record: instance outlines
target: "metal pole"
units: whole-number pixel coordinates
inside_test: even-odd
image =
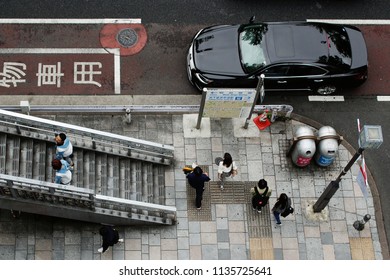
[[[205,103],[204,105],[205,101],[207,92],[207,88],[203,88],[202,93],[202,98],[200,106],[198,115],[198,119],[196,127],[196,129],[200,129],[202,117],[204,109]]]
[[[258,83],[256,89],[255,97],[250,111],[249,115],[246,120],[245,122],[244,129],[247,129],[250,121],[256,104],[259,96],[261,94],[263,94],[264,88],[263,89],[264,83],[264,74],[260,75]],[[261,98],[261,104],[263,100]]]
[[[313,206],[313,211],[316,213],[321,212],[328,204],[330,200],[336,192],[338,190],[340,181],[341,181],[341,177],[345,175],[349,170],[355,162],[361,155],[364,150],[365,149],[360,147],[353,157],[351,159],[347,165],[336,179],[335,181],[331,181],[317,201]]]

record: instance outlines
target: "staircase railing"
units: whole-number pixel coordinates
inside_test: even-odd
[[[174,146],[166,145],[116,134],[64,123],[23,114],[8,111],[0,109],[0,130],[5,132],[27,137],[50,141],[54,141],[54,133],[59,132],[64,132],[72,140],[72,144],[76,147],[109,153],[136,159],[146,161],[167,165],[171,165],[174,155]]]
[[[172,207],[100,195],[96,195],[93,190],[75,187],[70,185],[61,185],[38,180],[0,174],[0,201],[2,208],[22,211],[25,212],[86,221],[100,223],[107,223],[119,225],[129,225],[150,223],[157,224],[171,225],[176,223],[176,208]]]

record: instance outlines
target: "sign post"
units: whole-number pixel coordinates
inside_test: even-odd
[[[196,127],[196,129],[200,129],[201,121],[203,114],[205,102],[207,92],[207,88],[203,88],[202,93],[202,98],[200,106],[198,115],[198,119]]]
[[[255,99],[253,103],[249,114],[245,122],[244,129],[247,129],[252,116],[253,112],[254,109],[259,96],[260,94],[260,104],[262,104],[264,99],[265,94],[264,85],[264,74],[261,74],[256,88],[256,92]]]

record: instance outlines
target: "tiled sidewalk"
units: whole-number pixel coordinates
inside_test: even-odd
[[[333,166],[322,168],[313,164],[304,168],[295,167],[286,155],[291,143],[294,129],[303,124],[295,121],[276,122],[261,133],[252,123],[247,130],[243,130],[241,120],[223,119],[203,120],[205,128],[202,133],[193,137],[188,126],[188,116],[179,115],[147,116],[134,115],[131,124],[126,124],[121,116],[50,116],[59,121],[67,121],[79,125],[175,146],[175,165],[166,172],[166,190],[167,204],[177,206],[178,223],[174,226],[148,226],[118,227],[125,242],[115,246],[102,255],[96,251],[100,246],[99,225],[32,215],[24,213],[15,221],[7,210],[0,210],[0,259],[176,259],[180,260],[195,259],[209,260],[226,259],[382,259],[372,195],[366,199],[355,181],[357,170],[356,165],[343,178],[339,189],[327,207],[327,221],[310,221],[307,215],[308,208],[318,198],[330,181],[335,179],[352,156],[342,144]],[[249,187],[262,178],[266,179],[273,190],[269,207],[273,205],[280,193],[285,192],[293,199],[295,213],[282,220],[283,226],[276,226],[272,215],[268,208],[260,214],[251,211]],[[194,192],[189,188],[182,170],[183,166],[192,164],[194,161],[208,169],[211,181],[204,195],[202,210],[198,211],[194,206]],[[233,180],[229,179],[222,194],[216,183],[217,166],[213,163],[215,157],[222,156],[225,151],[231,153],[239,168],[239,173]],[[360,232],[353,228],[353,223],[368,213],[371,219]]]

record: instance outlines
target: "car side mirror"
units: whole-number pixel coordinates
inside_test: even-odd
[[[255,16],[252,16],[249,21],[250,24],[254,23],[255,20]]]

